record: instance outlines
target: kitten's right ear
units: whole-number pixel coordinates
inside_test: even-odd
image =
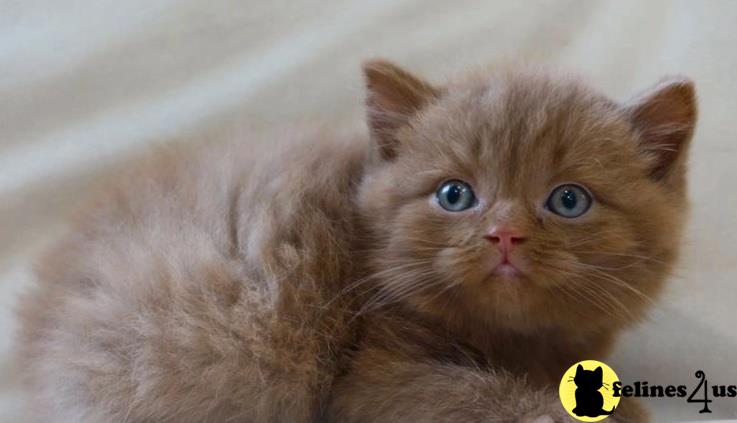
[[[367,100],[366,98],[368,124],[372,137],[378,145],[381,154],[386,160],[394,157],[396,153],[397,141],[395,136],[398,129],[405,125],[414,114],[439,95],[439,91],[430,84],[389,62],[382,60],[373,60],[365,62],[362,66],[367,89]]]

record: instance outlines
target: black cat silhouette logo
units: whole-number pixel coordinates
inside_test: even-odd
[[[559,392],[562,405],[570,415],[580,421],[593,422],[601,420],[614,413],[619,402],[620,398],[613,395],[612,385],[619,380],[616,374],[607,364],[594,360],[586,360],[575,364],[568,369],[562,377]]]

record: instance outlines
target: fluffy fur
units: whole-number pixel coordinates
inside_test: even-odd
[[[41,260],[38,272],[40,287],[22,302],[20,352],[39,421],[78,422],[327,421],[571,421],[559,403],[554,387],[567,366],[582,358],[604,358],[617,334],[642,316],[661,289],[676,258],[685,209],[685,160],[696,117],[694,90],[688,79],[669,79],[624,105],[608,99],[575,80],[535,69],[491,70],[438,88],[383,60],[365,64],[369,136],[341,137],[326,133],[285,137],[279,143],[253,136],[227,142],[166,150],[139,165],[78,216],[69,235]],[[490,226],[503,222],[523,229],[526,239],[514,252],[521,274],[502,278],[491,271],[499,259],[498,249],[484,238]],[[549,191],[564,181],[586,185],[595,204],[583,217],[565,220],[544,208]],[[460,178],[473,186],[480,206],[461,214],[442,211],[432,199],[439,183]],[[647,418],[636,403],[622,402],[611,420],[643,422]]]

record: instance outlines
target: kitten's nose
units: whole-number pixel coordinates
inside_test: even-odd
[[[494,244],[498,245],[499,249],[505,254],[509,253],[514,245],[523,243],[526,238],[520,230],[505,226],[494,226],[485,238]]]

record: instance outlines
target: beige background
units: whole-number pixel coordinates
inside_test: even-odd
[[[737,1],[459,1],[389,0],[344,2],[336,0],[275,1],[197,0],[0,0],[0,421],[21,421],[21,403],[8,353],[16,325],[11,312],[17,294],[33,283],[28,269],[38,252],[63,230],[63,216],[91,189],[106,169],[147,144],[233,120],[258,125],[278,125],[330,120],[359,122],[362,91],[358,66],[362,59],[378,55],[388,57],[437,79],[471,66],[505,59],[550,63],[582,73],[613,96],[623,99],[668,73],[683,73],[696,79],[701,99],[701,119],[692,153],[691,193],[694,214],[688,230],[684,259],[669,293],[647,323],[626,336],[610,363],[625,380],[642,379],[655,383],[695,385],[694,370],[705,369],[710,383],[737,384],[734,353],[737,349],[737,166]],[[698,415],[699,405],[663,399],[648,401],[658,421],[737,418],[737,398],[712,402],[713,415]]]

